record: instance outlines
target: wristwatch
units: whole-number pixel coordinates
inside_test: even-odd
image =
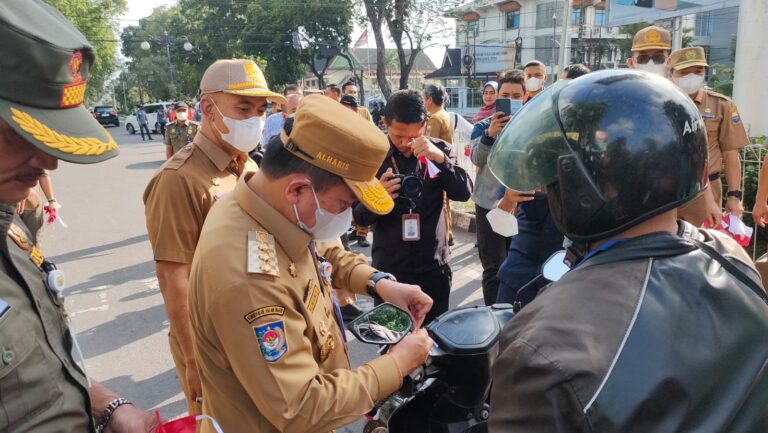
[[[377,271],[371,275],[366,284],[366,290],[367,294],[373,298],[379,298],[379,296],[375,289],[376,283],[382,279],[387,279],[393,281],[397,281],[395,277],[392,274],[380,271]]]
[[[727,193],[727,197],[735,197],[740,200],[742,200],[743,194],[741,190],[733,190],[735,191],[730,191]]]

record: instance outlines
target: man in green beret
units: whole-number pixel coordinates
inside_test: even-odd
[[[89,381],[83,369],[73,356],[74,337],[67,320],[62,297],[64,277],[45,256],[16,212],[16,203],[24,200],[47,170],[56,169],[59,160],[77,163],[96,163],[118,155],[117,144],[83,106],[88,76],[95,58],[94,50],[85,38],[56,9],[38,0],[4,0],[0,6],[0,73],[4,77],[0,83],[0,231],[6,235],[0,246],[0,408],[0,431],[61,433],[78,432],[152,432],[157,426],[157,421],[150,415],[95,381]]]

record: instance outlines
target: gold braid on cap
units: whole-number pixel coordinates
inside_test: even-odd
[[[364,202],[367,205],[378,213],[383,214],[389,213],[394,208],[394,202],[390,199],[388,193],[383,187],[380,182],[376,182],[372,185],[369,183],[357,182],[353,185],[359,190]]]
[[[11,107],[12,118],[18,125],[23,130],[48,147],[55,149],[68,154],[86,156],[96,156],[117,149],[117,144],[109,133],[105,130],[108,141],[104,142],[94,137],[72,137],[61,134],[53,130],[27,113]]]

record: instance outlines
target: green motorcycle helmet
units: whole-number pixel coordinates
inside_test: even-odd
[[[664,78],[643,72],[630,70],[605,70],[588,74],[573,80],[562,80],[535,97],[510,121],[496,139],[488,163],[491,172],[505,187],[522,193],[545,188],[554,220],[565,237],[578,242],[592,242],[613,236],[664,212],[681,206],[701,193],[707,185],[707,141],[704,123],[696,107],[689,97]]]

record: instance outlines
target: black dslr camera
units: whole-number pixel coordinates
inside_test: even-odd
[[[423,184],[421,179],[417,176],[413,174],[404,175],[402,174],[396,174],[392,177],[401,179],[400,185],[401,185],[399,192],[400,197],[412,200],[412,201],[418,199],[421,195],[423,191]]]

